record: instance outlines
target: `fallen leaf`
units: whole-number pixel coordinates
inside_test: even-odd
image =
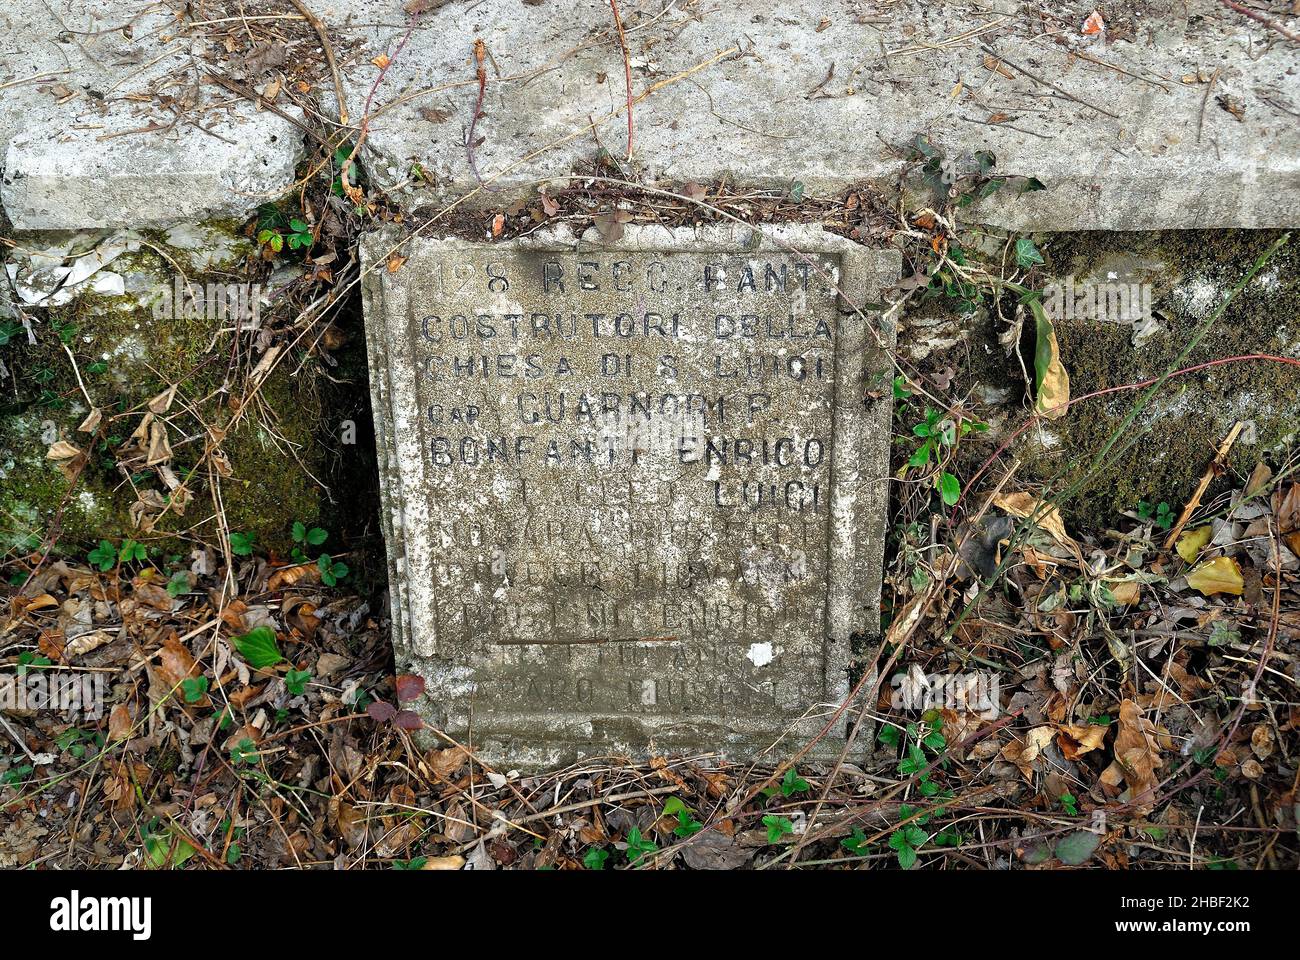
[[[1213,532],[1211,527],[1207,525],[1198,529],[1186,531],[1180,536],[1175,546],[1176,552],[1187,563],[1193,563],[1201,550],[1209,543]]]
[[[1241,595],[1245,586],[1240,568],[1236,560],[1225,555],[1200,564],[1186,578],[1189,586],[1206,596],[1222,593]]]
[[[1028,303],[1036,324],[1035,373],[1036,387],[1035,412],[1047,419],[1058,419],[1068,412],[1070,389],[1069,377],[1060,358],[1059,346],[1054,328],[1041,302],[1035,298]]]
[[[396,677],[396,693],[398,700],[404,702],[413,700],[419,697],[425,690],[425,681],[422,676],[411,674],[401,674]]]
[[[127,704],[117,704],[110,713],[109,722],[109,738],[110,742],[128,739],[131,733],[132,721]]]
[[[1063,546],[1075,547],[1075,541],[1066,532],[1060,513],[1055,506],[1046,505],[1040,500],[1025,492],[1001,494],[993,498],[993,504],[1007,513],[1018,518],[1023,519],[1034,516],[1034,524],[1048,533]]]
[[[1057,733],[1050,726],[1042,725],[1027,732],[1022,740],[1012,739],[1001,750],[1003,758],[1016,765],[1027,780],[1033,779],[1033,763],[1038,757],[1042,749],[1051,743]]]
[[[1065,724],[1058,727],[1061,735],[1058,739],[1058,744],[1066,758],[1073,761],[1082,755],[1100,748],[1103,744],[1108,727],[1096,724],[1087,724],[1081,725]]]
[[[1095,35],[1103,31],[1105,26],[1103,17],[1098,11],[1093,10],[1082,24],[1081,33],[1085,35]]]
[[[1084,830],[1071,832],[1056,844],[1055,851],[1057,857],[1062,863],[1073,866],[1081,865],[1091,857],[1099,845],[1101,838],[1098,834]]]
[[[458,870],[462,869],[466,862],[464,857],[456,855],[443,857],[431,857],[427,858],[421,868],[423,870]]]
[[[1120,705],[1117,735],[1113,747],[1114,761],[1103,775],[1103,783],[1115,787],[1121,778],[1129,788],[1130,800],[1144,814],[1151,809],[1158,780],[1156,771],[1162,764],[1159,754],[1157,726],[1142,716],[1141,708],[1134,701],[1125,699]]]

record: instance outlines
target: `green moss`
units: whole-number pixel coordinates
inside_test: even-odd
[[[232,365],[231,339],[221,320],[198,318],[156,320],[151,313],[152,292],[172,284],[172,260],[187,270],[193,262],[184,252],[161,247],[161,237],[148,241],[166,252],[166,258],[148,247],[118,258],[110,269],[129,277],[125,296],[83,294],[69,304],[34,312],[35,345],[19,334],[0,350],[17,390],[0,400],[0,552],[44,538],[57,522],[58,549],[77,554],[98,539],[136,538],[173,551],[185,540],[213,540],[215,507],[204,481],[182,516],[167,512],[149,537],[134,526],[129,512],[139,490],[167,491],[155,471],[142,469],[129,480],[117,466],[112,454],[140,423],[147,402],[175,382],[181,389],[167,417],[173,468],[181,478],[202,459],[206,436],[197,414],[213,426],[228,429],[231,419],[225,385]],[[294,364],[283,363],[263,386],[258,404],[248,410],[222,444],[232,472],[222,480],[223,504],[232,529],[256,533],[260,544],[287,552],[292,521],[314,522],[318,517],[321,447],[313,441],[321,423],[319,399],[309,370],[295,380],[291,375]],[[45,458],[51,439],[60,437],[83,447],[89,436],[76,430],[90,410],[66,350],[72,352],[85,387],[104,416],[107,431],[72,491],[58,464]],[[195,273],[188,277],[193,284],[246,278]],[[246,367],[257,359],[242,355],[232,360]]]
[[[1115,449],[1136,440],[1065,509],[1067,519],[1085,529],[1101,528],[1142,499],[1180,505],[1189,497],[1222,438],[1237,421],[1253,421],[1255,443],[1237,442],[1229,462],[1240,473],[1278,446],[1294,442],[1300,421],[1300,368],[1268,362],[1246,360],[1175,378],[1156,396]],[[1057,324],[1063,362],[1070,374],[1072,397],[1158,377],[1277,235],[1266,231],[1189,231],[1158,234],[1067,233],[1042,243],[1056,276],[1082,278],[1099,269],[1103,273],[1121,259],[1139,265],[1153,284],[1153,310],[1162,328],[1134,348],[1129,326],[1086,320],[1064,320]],[[1300,352],[1300,249],[1293,243],[1271,261],[1257,280],[1243,291],[1181,366],[1192,366],[1221,358],[1258,353],[1295,356]],[[1143,392],[1126,391],[1083,402],[1042,432],[1045,448],[1029,462],[1029,474],[1043,479],[1065,465],[1089,463]],[[1212,486],[1207,498],[1240,482],[1229,473]]]

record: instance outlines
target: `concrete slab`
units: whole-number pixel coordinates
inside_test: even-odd
[[[293,124],[211,84],[198,83],[206,46],[202,36],[178,36],[178,21],[170,9],[157,3],[64,0],[41,8],[28,5],[0,8],[0,203],[17,231],[131,227],[239,216],[282,193],[293,181],[295,168],[302,156],[302,132]]]
[[[730,182],[780,188],[801,182],[807,194],[830,193],[862,180],[892,187],[903,168],[896,149],[926,133],[947,156],[969,166],[976,151],[993,151],[1001,172],[1039,178],[1048,189],[1017,197],[996,194],[966,217],[1018,229],[1052,230],[1286,226],[1300,223],[1300,62],[1295,43],[1210,1],[1121,3],[1108,37],[1084,36],[1079,29],[1091,3],[935,3],[913,0],[869,7],[853,0],[807,3],[736,0],[722,4],[650,1],[623,4],[636,96],[634,161],[628,167],[652,179]],[[627,152],[623,69],[607,0],[484,0],[468,5],[451,1],[423,15],[377,91],[367,156],[375,181],[415,201],[455,198],[478,185],[465,142],[478,94],[473,52],[477,40],[487,49],[483,114],[474,126],[477,171],[497,188],[477,202],[501,205],[597,156],[598,143],[620,162]],[[378,73],[368,57],[395,51],[406,27],[388,2],[337,0],[327,19],[343,35],[364,41],[367,54],[346,76],[352,112],[359,113]],[[982,44],[996,50],[1013,66],[987,61]],[[435,185],[424,187],[417,166]]]

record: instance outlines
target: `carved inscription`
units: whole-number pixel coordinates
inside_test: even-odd
[[[497,709],[637,712],[792,713],[820,699],[835,366],[837,258],[779,253],[742,254],[519,252],[499,260],[450,254],[425,264],[426,310],[411,318],[426,478],[439,509],[435,515],[440,639],[476,664],[477,696]],[[764,669],[779,656],[780,671]]]

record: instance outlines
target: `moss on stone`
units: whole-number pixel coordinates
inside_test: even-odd
[[[1127,448],[1065,510],[1067,519],[1088,530],[1101,528],[1142,499],[1182,506],[1213,457],[1216,446],[1238,420],[1254,425],[1233,449],[1229,464],[1240,473],[1279,447],[1295,441],[1300,421],[1300,368],[1264,361],[1231,363],[1173,379],[1153,399],[1115,449]],[[1154,285],[1152,302],[1161,329],[1134,348],[1130,327],[1109,322],[1064,319],[1057,324],[1063,362],[1070,374],[1072,397],[1157,377],[1166,369],[1277,234],[1272,231],[1189,231],[1145,234],[1082,233],[1058,235],[1041,243],[1056,276],[1081,279],[1096,271],[1107,272],[1119,261],[1135,264]],[[1180,367],[1246,354],[1300,355],[1300,250],[1294,243],[1280,252],[1236,299]],[[1065,466],[1069,477],[1094,457],[1143,393],[1126,391],[1083,402],[1040,433],[1041,451],[1028,463],[1028,475],[1045,478]],[[1208,496],[1239,483],[1230,473],[1211,486]]]
[[[113,451],[137,427],[148,401],[176,382],[181,391],[168,416],[173,468],[182,478],[201,458],[205,442],[193,410],[228,425],[231,415],[221,392],[231,360],[230,338],[221,320],[198,318],[156,320],[150,307],[158,292],[172,284],[174,262],[189,271],[195,262],[186,252],[162,246],[163,237],[151,237],[150,245],[121,256],[108,268],[127,277],[127,294],[118,296],[85,293],[66,305],[34,311],[37,343],[29,344],[24,333],[14,337],[0,351],[15,388],[0,401],[0,550],[26,546],[44,537],[59,518],[59,549],[75,553],[101,538],[117,541],[129,537],[170,549],[179,546],[181,537],[211,540],[216,534],[212,497],[203,487],[182,516],[166,513],[151,536],[145,536],[133,525],[129,512],[137,493],[112,458]],[[311,474],[318,473],[321,453],[313,438],[320,426],[320,398],[310,384],[310,369],[295,380],[292,364],[284,363],[264,383],[256,409],[250,409],[222,444],[233,473],[222,481],[223,503],[232,529],[257,533],[258,542],[273,549],[288,550],[292,521],[316,522],[320,492]],[[68,480],[45,452],[55,436],[83,447],[89,435],[76,431],[89,409],[64,346],[74,354],[86,388],[108,422],[105,441],[99,444],[70,497]],[[133,479],[140,489],[167,491],[153,471],[142,471]],[[191,284],[246,279],[229,273],[206,274],[189,274]]]

